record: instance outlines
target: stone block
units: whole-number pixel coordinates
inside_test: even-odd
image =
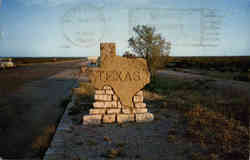
[[[100,43],[100,51],[101,61],[102,63],[105,59],[105,57],[109,57],[116,56],[116,47],[115,43],[111,43],[110,42],[106,43]]]
[[[106,113],[106,109],[90,109],[89,112],[90,115],[97,114],[105,114]]]
[[[138,108],[146,108],[146,103],[135,103],[135,107]]]
[[[93,105],[94,108],[105,108],[105,102],[94,102]]]
[[[104,89],[106,90],[110,90],[113,89],[109,86],[104,86],[103,90]]]
[[[105,90],[95,90],[95,94],[100,95],[104,95],[105,94]]]
[[[73,94],[76,95],[86,94],[86,89],[84,88],[73,88],[72,91]]]
[[[146,108],[135,108],[134,110],[136,114],[139,113],[147,113],[148,111],[148,109]]]
[[[114,123],[116,120],[116,115],[115,114],[112,114],[108,115],[104,115],[103,118],[103,123]]]
[[[118,123],[131,122],[135,121],[135,115],[133,114],[118,114],[117,117],[117,121]]]
[[[100,101],[111,101],[112,100],[112,96],[110,95],[95,95],[94,99],[95,97],[95,100]]]
[[[130,114],[135,113],[134,109],[132,108],[122,108],[122,113],[126,114]]]
[[[143,91],[140,91],[135,94],[138,96],[143,96]]]
[[[110,102],[105,102],[105,107],[108,108],[117,108],[117,102],[116,101],[112,101]]]
[[[133,98],[134,102],[143,102],[143,96],[134,96]]]
[[[103,115],[87,115],[83,116],[83,124],[86,125],[94,125],[101,124],[102,116]]]
[[[110,108],[112,109],[107,109],[107,114],[118,114],[122,111],[121,110],[120,108],[115,108],[117,109]]]
[[[106,94],[111,95],[115,94],[114,93],[113,90],[109,89],[111,90],[106,90]]]
[[[118,97],[115,95],[113,95],[113,101],[118,101]]]
[[[120,101],[117,102],[117,107],[120,108],[122,108],[122,105]]]
[[[154,118],[153,114],[151,113],[145,113],[139,114],[140,113],[136,114],[135,115],[136,122],[148,122],[153,120]]]

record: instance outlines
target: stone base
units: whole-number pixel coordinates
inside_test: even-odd
[[[87,115],[83,116],[83,124],[86,125],[94,125],[101,124],[102,119],[102,115]]]
[[[136,122],[146,122],[153,121],[154,117],[155,116],[151,113],[143,113],[141,114],[136,114],[135,117]]]
[[[149,122],[154,120],[154,116],[152,113],[146,112],[148,113],[144,113],[128,114],[113,114],[95,115],[87,115],[83,116],[83,124],[86,125],[97,125],[103,123],[116,123],[135,122],[141,123],[142,122]]]
[[[134,122],[135,120],[135,115],[133,114],[118,114],[117,117],[117,122],[119,123],[130,122]]]
[[[136,122],[148,122],[153,120],[154,118],[153,114],[148,112],[148,110],[146,107],[146,103],[143,103],[143,91],[141,91],[137,92],[135,96],[133,98],[134,105],[130,107],[127,107],[121,104],[121,102],[118,96],[117,96],[112,88],[108,86],[104,86],[103,89],[99,89],[95,91],[95,101],[93,104],[93,108],[89,110],[89,115],[87,115],[83,116],[83,124],[86,125],[92,125],[104,123],[115,123]]]
[[[103,116],[103,123],[114,123],[116,120],[116,115],[114,114],[107,115],[107,114]]]

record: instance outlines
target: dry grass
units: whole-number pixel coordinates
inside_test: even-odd
[[[222,159],[236,159],[247,159],[249,155],[249,150],[248,146],[249,142],[249,131],[246,127],[241,125],[240,122],[233,119],[228,119],[223,115],[217,112],[210,111],[204,107],[198,105],[190,111],[185,114],[185,119],[186,117],[188,126],[187,128],[187,135],[192,141],[197,142],[204,146],[209,148],[210,154],[219,156]]]
[[[92,106],[92,104],[94,100],[94,91],[95,91],[93,87],[90,83],[80,83],[79,88],[74,88],[73,90],[73,94],[71,94],[75,97],[75,101],[74,106],[71,107],[69,111],[69,115],[73,115],[81,113],[85,111],[88,111]]]
[[[250,116],[249,112],[250,107],[249,94],[243,94],[240,92],[236,91],[232,88],[221,88],[219,89],[212,86],[209,80],[203,80],[185,81],[177,79],[172,79],[164,77],[157,77],[153,83],[146,87],[145,96],[147,103],[154,104],[152,107],[156,107],[163,116],[165,111],[167,112],[171,109],[177,110],[181,114],[184,121],[180,121],[175,127],[179,129],[173,129],[168,132],[167,140],[172,143],[176,143],[176,140],[181,138],[179,133],[181,129],[177,126],[185,126],[185,130],[182,138],[186,139],[189,142],[195,143],[200,145],[206,153],[195,152],[191,154],[191,159],[196,160],[214,160],[247,159],[249,155],[249,116]]]
[[[249,100],[250,93],[246,93],[242,94],[240,91],[233,88],[228,88],[218,89],[211,84],[212,80],[203,80],[185,81],[177,79],[173,79],[164,77],[158,77],[153,84],[149,84],[152,86],[146,88],[146,92],[147,97],[153,97],[148,99],[148,100],[156,98],[155,100],[165,100],[168,104],[168,108],[172,108],[176,109],[180,111],[186,112],[190,110],[198,104],[200,104],[204,107],[206,107],[214,111],[222,114],[230,119],[240,120],[243,125],[248,126],[249,124],[249,119],[250,99]],[[148,92],[154,92],[152,93],[147,93]]]
[[[44,129],[43,130],[42,135],[39,136],[35,138],[32,144],[32,149],[36,152],[37,152],[42,156],[43,154],[49,146],[50,144],[50,142],[56,130],[56,126],[54,125],[50,125]]]
[[[89,83],[80,83],[79,88],[74,88],[73,91],[73,95],[77,96],[76,97],[76,104],[83,102],[93,102],[93,98],[95,90],[91,84]]]

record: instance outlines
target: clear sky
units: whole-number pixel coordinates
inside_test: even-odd
[[[0,56],[21,57],[37,57],[60,56],[64,57],[83,56],[99,56],[99,42],[116,42],[117,52],[120,56],[127,50],[129,50],[127,41],[133,34],[132,27],[138,24],[146,24],[156,27],[156,31],[162,34],[166,39],[172,43],[171,56],[239,56],[250,55],[250,0],[0,0]]]

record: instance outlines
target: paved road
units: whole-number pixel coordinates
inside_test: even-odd
[[[25,84],[10,95],[1,98],[0,109],[0,126],[3,130],[0,130],[0,157],[15,158],[20,158],[30,156],[32,156],[31,152],[31,145],[35,138],[40,135],[44,134],[44,129],[50,125],[56,125],[60,117],[63,112],[63,108],[59,106],[65,97],[69,95],[71,89],[77,83],[77,79],[79,74],[80,68],[83,62],[76,62],[78,63],[66,62],[60,66],[66,65],[59,72],[49,77],[40,77],[40,79]],[[53,65],[49,64],[49,67],[47,70],[52,69]],[[45,64],[44,68],[48,67]]]

